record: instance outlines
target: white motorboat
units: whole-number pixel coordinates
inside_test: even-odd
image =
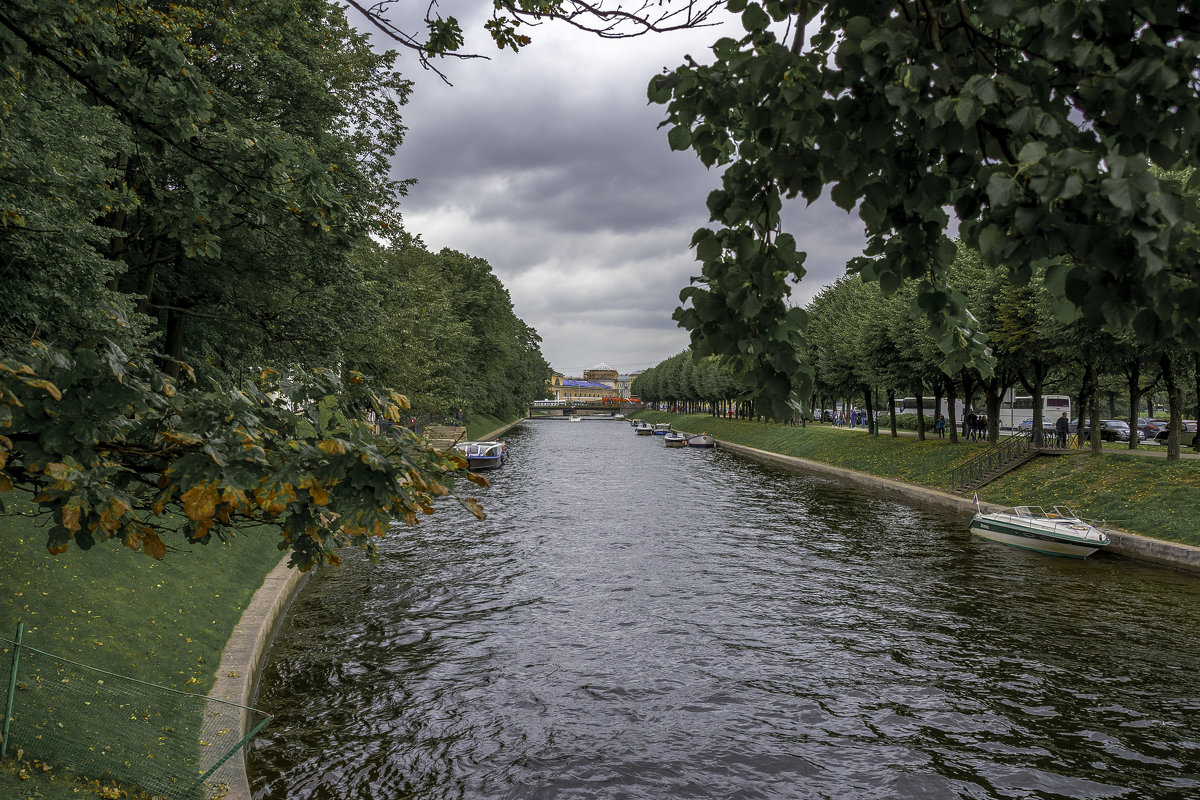
[[[686,437],[681,433],[673,431],[668,431],[664,436],[664,443],[665,447],[674,447],[681,448],[685,446],[686,442]]]
[[[641,422],[635,426],[635,433],[640,436],[647,435],[652,435],[654,431],[653,426],[645,422]]]
[[[472,442],[460,442],[453,447],[467,460],[468,468],[473,470],[480,469],[497,468],[503,465],[506,458],[506,447],[503,442],[495,441],[476,441]]]
[[[568,419],[569,422],[582,422],[582,417],[578,415],[571,415]]]
[[[660,422],[653,425],[652,434],[658,436],[664,436],[671,430],[671,426],[669,422]]]
[[[686,444],[688,447],[703,448],[714,448],[716,444],[715,438],[706,433],[702,433],[686,437]]]
[[[970,523],[971,532],[984,538],[1021,548],[1051,555],[1085,558],[1111,542],[1101,524],[1079,518],[1067,506],[1054,506],[1049,512],[1038,506],[1018,506],[987,514],[977,512]]]

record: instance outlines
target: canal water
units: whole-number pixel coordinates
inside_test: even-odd
[[[962,514],[921,507],[829,479],[756,464],[723,451],[665,449],[661,437],[639,437],[621,421],[530,421],[507,434],[510,460],[479,493],[490,515],[483,523],[452,507],[386,539],[378,563],[355,557],[314,577],[292,608],[271,651],[256,704],[276,717],[251,746],[248,759],[255,800],[439,798],[1200,798],[1200,579],[1101,554],[1086,561],[1051,558],[976,539]]]

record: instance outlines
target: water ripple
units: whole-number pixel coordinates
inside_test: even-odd
[[[672,451],[616,422],[537,422],[509,434],[510,461],[480,493],[490,517],[479,523],[452,507],[388,538],[377,564],[351,554],[344,569],[322,572],[297,600],[273,648],[257,702],[277,718],[251,746],[249,760],[256,800],[419,798],[1175,798],[1200,795],[1200,646],[1195,637],[1200,581],[1102,555],[1085,562],[1048,558],[973,539],[960,516],[911,506],[834,481],[747,462],[727,452]]]

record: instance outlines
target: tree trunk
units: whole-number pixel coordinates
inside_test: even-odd
[[[1002,399],[1007,388],[1002,386],[998,394],[990,389],[988,390],[986,400],[987,430],[987,439],[989,444],[997,444],[999,436],[999,412]]]
[[[180,362],[182,361],[184,344],[186,315],[176,310],[168,310],[166,334],[164,342],[164,353],[167,357],[163,364],[163,371],[173,379],[177,379],[180,372]]]
[[[1101,451],[1101,432],[1099,424],[1099,411],[1100,399],[1097,382],[1099,377],[1094,366],[1091,372],[1091,382],[1088,388],[1088,415],[1090,419],[1090,429],[1089,442],[1092,452],[1098,455]]]
[[[1180,456],[1180,446],[1182,427],[1182,393],[1181,388],[1178,384],[1175,370],[1174,357],[1169,353],[1164,353],[1161,357],[1161,362],[1163,377],[1168,399],[1168,404],[1170,415],[1166,459],[1171,460],[1177,460]],[[1200,436],[1199,429],[1196,436]]]
[[[999,410],[1005,394],[1016,382],[1017,378],[1011,375],[1005,376],[998,374],[981,384],[985,389],[985,394],[987,429],[987,438],[989,443],[994,445],[998,442],[999,434]]]
[[[1084,372],[1079,393],[1079,403],[1077,421],[1077,437],[1080,447],[1084,441],[1082,435],[1086,427],[1087,412],[1093,385],[1096,379],[1095,372],[1096,366],[1093,361],[1087,361],[1084,366]]]
[[[1140,384],[1140,361],[1134,357],[1127,364],[1127,373],[1130,407],[1130,415],[1128,421],[1131,433],[1128,446],[1130,450],[1137,449],[1139,440],[1137,422],[1138,415],[1137,410],[1142,391]]]
[[[1193,451],[1200,454],[1200,350],[1193,352],[1194,364],[1194,377],[1196,385],[1196,409],[1193,415],[1197,421],[1197,429],[1193,438]]]
[[[948,379],[946,387],[947,395],[947,427],[951,444],[957,444],[958,440],[958,430],[954,416],[957,401],[956,394],[956,382],[952,379]]]
[[[864,398],[865,407],[867,414],[868,433],[873,433],[876,431],[872,392],[871,388],[867,386],[862,387]]]
[[[1045,443],[1045,433],[1042,413],[1044,384],[1050,369],[1048,363],[1035,359],[1030,363],[1030,377],[1028,381],[1024,373],[1020,374],[1019,378],[1022,384],[1031,395],[1032,404],[1031,417],[1032,421],[1031,438],[1035,446],[1043,447]],[[1014,429],[1021,422],[1014,420]]]
[[[890,426],[890,433],[893,438],[898,437],[895,406],[895,392],[894,388],[889,388],[887,392],[889,406]]]
[[[917,409],[917,437],[918,441],[924,441],[926,437],[925,417],[923,407],[923,387],[919,382],[915,391],[915,397]]]
[[[962,417],[960,423],[963,437],[966,438],[969,434],[967,427],[967,418],[972,406],[974,397],[975,381],[965,369],[962,374],[962,380],[964,391],[963,397],[964,407]]]

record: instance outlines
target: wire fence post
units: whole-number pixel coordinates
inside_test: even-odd
[[[215,763],[188,788],[189,792],[193,791],[202,786],[207,779],[232,756],[241,748],[245,745],[272,720],[271,716],[267,715],[251,730],[245,734],[239,742]]]
[[[6,700],[2,731],[0,731],[0,758],[7,758],[7,748],[15,694],[23,633],[23,622],[18,622],[9,685]]]

